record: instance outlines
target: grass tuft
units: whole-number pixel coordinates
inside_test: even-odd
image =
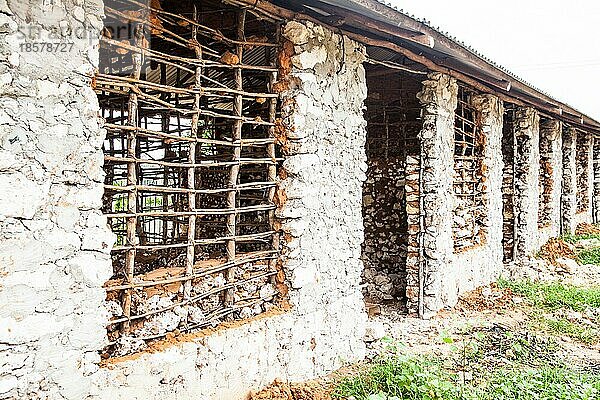
[[[529,281],[516,281],[500,280],[498,283],[501,288],[509,288],[516,294],[523,296],[533,303],[535,307],[553,311],[563,308],[581,312],[589,308],[600,308],[600,287],[588,287],[584,288],[563,284],[559,282],[536,283]]]
[[[592,248],[586,249],[577,253],[577,260],[580,264],[585,265],[591,264],[596,265],[600,265],[600,247],[596,247]]]
[[[425,400],[523,400],[539,399],[590,400],[598,399],[600,395],[600,376],[581,372],[562,366],[550,366],[530,367],[517,364],[497,369],[486,369],[485,375],[473,381],[461,381],[456,374],[444,370],[440,361],[434,361],[420,357],[396,356],[381,359],[357,376],[343,378],[337,385],[332,394],[333,399],[380,400],[398,400],[402,399]]]
[[[596,375],[584,374],[566,368],[554,367],[541,367],[543,368],[505,370],[496,372],[488,383],[484,391],[484,396],[480,399],[511,400],[550,399],[579,400],[590,400],[597,399],[600,394],[600,377]]]
[[[455,375],[443,370],[438,362],[433,359],[420,358],[398,355],[394,355],[381,358],[376,361],[365,371],[356,376],[343,378],[332,393],[333,398],[347,398],[352,396],[357,400],[365,400],[374,397],[384,399],[391,397],[396,397],[400,399],[412,399],[445,400],[460,399],[460,390],[455,381]]]
[[[564,241],[571,244],[575,244],[579,241],[581,240],[596,239],[600,240],[600,234],[584,234],[580,235],[570,234],[566,234],[560,237],[563,241]]]
[[[537,320],[540,325],[539,327],[548,331],[553,334],[567,336],[580,342],[589,345],[595,345],[598,341],[598,332],[589,326],[570,321],[564,318],[559,318],[557,319],[540,316]]]

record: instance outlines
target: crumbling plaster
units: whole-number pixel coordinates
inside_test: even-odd
[[[102,285],[111,275],[110,249],[114,240],[100,211],[103,190],[102,145],[104,133],[99,124],[97,99],[90,78],[98,63],[98,35],[102,27],[102,3],[96,0],[65,0],[60,2],[0,0],[0,186],[4,191],[0,201],[0,385],[0,399],[112,399],[224,398],[241,397],[251,388],[266,384],[277,377],[297,381],[324,374],[349,361],[363,359],[366,316],[361,292],[362,184],[366,177],[364,102],[367,92],[364,66],[365,50],[361,45],[312,23],[289,22],[283,34],[294,46],[293,66],[283,98],[287,138],[280,188],[287,200],[276,212],[286,239],[283,249],[283,266],[288,280],[290,311],[268,317],[136,357],[99,367],[99,352],[106,343],[106,312]],[[487,138],[484,159],[488,220],[486,243],[463,253],[454,253],[452,241],[454,119],[457,80],[443,74],[431,73],[418,96],[424,107],[420,160],[411,158],[407,181],[416,182],[418,165],[422,168],[419,192],[410,187],[407,194],[419,196],[423,221],[409,214],[409,225],[423,224],[424,231],[412,233],[409,289],[417,291],[414,276],[423,267],[424,296],[422,300],[426,318],[444,306],[455,304],[459,294],[496,279],[502,260],[501,150],[503,104],[492,95],[477,96],[473,105],[480,110],[483,130]],[[531,254],[537,235],[538,163],[537,112],[526,108],[517,113],[518,194],[519,254]],[[57,26],[89,28],[90,35],[84,40],[75,39],[71,52],[25,52],[20,45],[26,21],[35,21],[44,35]],[[575,130],[568,130],[563,140],[563,225],[571,232],[576,222]],[[422,254],[416,254],[417,237],[423,245]]]
[[[482,244],[464,252],[453,253],[450,258],[451,262],[448,268],[448,274],[443,277],[442,296],[445,305],[454,305],[458,300],[458,296],[479,286],[488,284],[496,280],[501,273],[503,252],[502,245],[502,197],[501,192],[503,163],[501,149],[502,129],[504,109],[502,101],[492,95],[485,94],[476,96],[472,100],[472,104],[479,114],[480,127],[485,138],[483,158],[484,171],[481,180],[483,187],[487,219],[483,221],[486,237]]]
[[[591,223],[593,218],[592,214],[594,205],[596,199],[594,195],[594,150],[593,139],[590,134],[573,127],[565,127],[562,132],[563,136],[563,161],[562,165],[563,171],[563,175],[561,201],[562,208],[561,212],[562,234],[574,233],[578,224],[583,223]],[[578,192],[584,185],[587,192],[587,209],[582,212],[578,212]],[[578,162],[585,161],[587,165],[586,175],[585,179],[581,179]],[[583,135],[583,146],[578,146],[578,136]]]
[[[577,129],[576,152],[576,176],[577,187],[576,191],[577,201],[577,211],[575,217],[576,225],[583,223],[588,223],[592,221],[593,189],[593,136],[588,132]],[[580,202],[582,203],[583,211],[580,208]],[[579,194],[586,193],[583,195]]]
[[[452,214],[455,197],[452,191],[454,140],[454,113],[457,103],[457,84],[454,79],[442,74],[429,74],[429,79],[423,83],[423,89],[418,96],[424,107],[424,126],[420,135],[423,164],[422,187],[424,222],[424,282],[423,315],[427,318],[445,306],[453,306],[457,301],[460,294],[497,279],[501,271],[502,259],[502,209],[501,184],[503,163],[501,157],[502,120],[503,110],[502,101],[491,95],[478,95],[473,100],[473,105],[480,113],[481,128],[486,138],[483,161],[486,167],[482,182],[485,192],[488,220],[484,221],[487,225],[485,242],[478,247],[454,254],[452,236]]]
[[[538,184],[540,167],[539,140],[539,115],[535,109],[528,107],[521,107],[516,110],[514,126],[515,147],[514,158],[514,176],[515,194],[514,199],[515,233],[514,249],[515,259],[519,262],[527,262],[537,250],[538,236],[539,188]]]
[[[98,349],[104,345],[106,313],[103,306],[105,294],[102,285],[111,275],[109,252],[114,240],[100,211],[103,188],[103,154],[101,149],[104,133],[99,127],[97,98],[91,87],[91,78],[98,60],[98,34],[102,28],[103,5],[100,1],[27,2],[10,0],[0,2],[0,163],[0,312],[0,398],[23,399],[84,399],[98,369],[99,358]],[[22,45],[33,41],[25,36],[39,34],[37,41],[46,41],[59,27],[65,33],[62,42],[74,44],[67,52],[29,51]],[[79,40],[68,29],[88,32],[88,36]]]
[[[561,223],[561,234],[574,233],[577,223],[575,216],[577,207],[576,198],[577,185],[576,166],[576,143],[577,131],[575,128],[565,127],[562,137],[563,158],[562,162],[563,170],[561,201],[562,208]]]
[[[420,307],[423,316],[428,317],[444,306],[444,301],[441,296],[443,282],[453,249],[452,232],[452,180],[454,164],[453,158],[454,138],[454,114],[457,104],[458,85],[455,79],[440,73],[428,74],[428,80],[423,82],[423,89],[417,95],[423,106],[423,127],[419,137],[421,144],[422,161],[421,167],[424,172],[421,177],[422,212],[424,220],[421,242],[423,247],[422,262],[422,294]]]
[[[600,222],[600,138],[594,138],[593,141],[593,191],[592,203],[593,221],[595,223]]]
[[[549,226],[539,227],[538,232],[537,249],[546,243],[549,239],[560,235],[560,208],[562,180],[563,171],[562,170],[562,123],[557,120],[547,119],[540,123],[540,142],[544,145],[539,147],[545,149],[545,154],[539,154],[544,157],[550,165],[552,183],[551,192],[547,195],[550,199],[547,209],[549,220]]]

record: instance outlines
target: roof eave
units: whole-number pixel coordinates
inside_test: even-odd
[[[507,96],[513,94],[517,96],[521,94],[544,102],[555,109],[561,114],[566,114],[579,119],[581,124],[595,130],[600,130],[600,122],[590,117],[573,107],[556,99],[534,87],[513,74],[495,64],[458,41],[420,21],[376,0],[348,0],[344,3],[353,3],[358,6],[381,16],[380,22],[385,22],[406,29],[416,31],[433,38],[436,48],[453,50],[465,61],[489,75],[489,79],[504,80],[510,82],[510,90],[506,91]],[[326,2],[328,0],[320,0]]]

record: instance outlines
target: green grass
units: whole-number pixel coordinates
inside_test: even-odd
[[[537,283],[529,281],[514,281],[500,280],[498,283],[500,287],[510,288],[514,293],[522,296],[528,299],[535,307],[552,311],[565,308],[575,311],[583,311],[589,308],[600,308],[600,287],[578,287],[557,282]]]
[[[356,376],[343,378],[337,385],[332,394],[333,398],[345,399],[352,396],[357,400],[365,400],[372,396],[384,399],[388,397],[396,397],[403,399],[446,400],[461,399],[460,390],[456,383],[455,375],[445,371],[435,359],[417,358],[399,355],[393,355],[380,358]]]
[[[571,244],[575,244],[579,241],[581,240],[596,239],[600,240],[600,234],[586,234],[580,235],[570,234],[566,234],[562,236],[561,235],[561,239],[566,242]]]
[[[481,400],[593,400],[600,399],[600,373],[583,373],[562,359],[560,344],[550,337],[538,336],[527,331],[514,331],[501,325],[495,325],[485,328],[470,329],[460,334],[464,340],[459,342],[445,333],[441,340],[452,348],[451,354],[442,358],[400,355],[397,347],[391,346],[387,353],[366,366],[358,374],[340,379],[331,395],[334,399],[377,400]],[[600,308],[600,287],[578,287],[555,282],[539,283],[500,280],[499,285],[526,299],[533,328],[572,338],[586,344],[596,343],[598,339],[598,330],[585,324],[571,321],[563,317],[566,312],[583,312],[590,308]]]
[[[591,264],[600,265],[600,247],[593,247],[582,250],[576,250],[577,256],[577,261],[581,264]],[[596,239],[600,241],[600,234],[587,234],[581,235],[567,234],[560,237],[565,242],[572,244],[576,244],[582,240]]]
[[[600,247],[591,248],[579,251],[577,254],[577,260],[580,264],[584,265],[589,264],[600,265]]]
[[[600,287],[578,287],[557,282],[535,283],[528,281],[511,281],[501,280],[499,283],[500,287],[508,287],[516,294],[520,295],[527,299],[534,309],[529,312],[533,322],[531,328],[540,329],[556,336],[566,336],[584,344],[594,344],[599,342],[598,330],[582,322],[571,321],[560,315],[560,311],[568,310],[578,312],[583,312],[590,308],[600,308]],[[543,312],[558,313],[554,318],[543,315]]]
[[[456,374],[443,368],[441,360],[435,361],[421,357],[393,356],[378,361],[356,376],[343,378],[337,385],[332,394],[333,399],[379,400],[405,399],[418,400],[528,400],[535,399],[552,400],[556,399],[583,400],[599,399],[600,393],[600,375],[581,373],[563,366],[542,366],[533,368],[516,364],[507,367],[482,369],[483,374],[472,381],[461,381]]]
[[[600,376],[580,373],[563,367],[544,367],[540,368],[526,369],[517,368],[510,370],[501,370],[495,373],[485,385],[479,398],[487,400],[529,400],[534,399],[553,400],[557,399],[572,400],[590,400],[597,399],[600,394]]]
[[[590,326],[570,321],[564,318],[555,319],[543,317],[541,317],[537,320],[543,330],[545,327],[545,329],[556,335],[562,335],[567,336],[580,342],[585,344],[592,345],[598,343],[598,331],[590,327]]]

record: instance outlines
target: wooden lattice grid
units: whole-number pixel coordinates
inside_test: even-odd
[[[192,321],[183,319],[173,330],[182,332],[216,325],[222,321],[244,318],[268,310],[277,303],[278,293],[260,291],[271,284],[273,288],[282,284],[280,275],[276,280],[279,239],[275,226],[275,196],[278,158],[275,130],[279,116],[278,95],[273,89],[278,77],[277,59],[280,47],[280,22],[260,18],[247,10],[227,6],[219,1],[156,1],[146,4],[131,0],[117,0],[104,8],[109,22],[133,25],[132,38],[116,38],[106,28],[101,41],[101,66],[95,82],[107,134],[105,142],[105,182],[104,211],[118,240],[112,252],[114,275],[107,285],[108,299],[121,305],[122,313],[113,317],[108,327],[109,337],[113,342],[125,334],[152,340],[168,333],[143,334],[145,322],[158,314],[184,307],[196,307],[204,317]],[[143,302],[156,293],[165,294],[174,301],[169,306],[146,310]]]
[[[485,137],[480,126],[478,114],[471,101],[477,93],[462,85],[459,85],[457,107],[455,113],[454,146],[454,170],[453,189],[456,200],[453,218],[453,228],[454,250],[461,251],[481,244],[485,239],[485,223],[487,214],[485,198],[485,188],[484,165],[483,161],[485,144]]]
[[[367,156],[372,159],[395,157],[405,160],[407,155],[420,155],[420,147],[418,135],[422,127],[421,106],[416,96],[421,87],[421,79],[417,76],[411,76],[396,70],[383,67],[369,67],[368,96],[366,102],[367,137],[366,148]]]

